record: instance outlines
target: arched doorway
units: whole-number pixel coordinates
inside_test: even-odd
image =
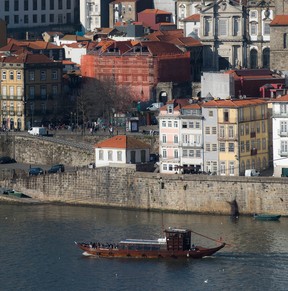
[[[263,67],[264,68],[269,68],[270,66],[270,48],[265,48],[263,51],[262,59]]]
[[[257,57],[258,59],[258,53],[256,49],[252,49],[250,52],[250,68],[252,69],[256,69],[258,66],[258,62]]]

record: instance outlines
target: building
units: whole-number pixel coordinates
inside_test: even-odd
[[[215,174],[220,175],[225,175],[234,176],[244,175],[246,169],[255,169],[261,171],[267,169],[269,164],[269,156],[268,139],[269,135],[268,128],[268,106],[266,101],[258,99],[249,99],[245,100],[214,100],[202,104],[204,121],[204,169],[211,172],[211,164],[213,172],[215,171],[217,162],[217,170]],[[217,152],[218,160],[211,160],[206,158],[206,153],[212,152]],[[214,123],[217,118],[217,124]]]
[[[27,0],[15,1],[3,0],[1,4],[2,4],[0,11],[0,18],[6,21],[9,35],[16,38],[25,38],[33,36],[36,37],[46,30],[50,31],[54,30],[69,31],[74,31],[79,24],[79,0],[59,1],[54,0],[48,1],[31,1]]]
[[[272,125],[273,131],[272,129],[273,136],[272,140],[273,148],[273,161],[274,175],[275,177],[288,176],[288,95],[285,95],[272,100],[273,109],[272,110]]]
[[[53,61],[44,55],[28,53],[27,51],[18,55],[2,56],[0,64],[1,88],[1,113],[0,120],[2,126],[11,130],[23,130],[35,125],[41,125],[46,123],[56,116],[60,106],[62,94],[62,63]]]
[[[189,53],[184,53],[174,45],[169,43],[148,41],[142,42],[136,42],[128,41],[124,42],[108,41],[102,41],[95,50],[91,51],[81,59],[81,69],[83,77],[95,78],[99,80],[103,80],[109,78],[113,78],[117,85],[127,87],[133,95],[136,102],[162,102],[161,97],[164,96],[166,100],[171,100],[173,96],[179,96],[184,97],[191,96],[190,67],[190,58]]]
[[[7,43],[7,29],[6,22],[2,19],[0,19],[0,47],[2,47],[6,45]]]
[[[268,168],[269,162],[269,152],[268,105],[264,100],[254,99],[245,100],[225,100],[209,101],[202,104],[193,102],[188,100],[175,100],[166,104],[166,106],[162,107],[159,114],[159,139],[160,173],[209,173],[217,175],[234,176],[244,175],[246,169],[256,169],[260,171]]]
[[[261,87],[268,84],[277,84],[281,85],[286,86],[286,76],[280,73],[275,72],[268,69],[239,69],[234,70],[230,70],[223,72],[204,72],[201,79],[201,97],[211,96],[222,99],[233,98],[239,99],[252,97],[253,98],[257,97],[258,98],[263,97]]]
[[[108,166],[111,164],[131,164],[144,163],[149,162],[150,158],[150,146],[137,139],[130,136],[124,135],[116,135],[95,145],[95,163],[96,167],[101,167]]]
[[[193,14],[182,20],[183,24],[184,36],[186,37],[190,36],[194,38],[199,39],[200,35],[200,14]]]
[[[142,23],[146,27],[147,27],[153,31],[162,30],[172,30],[177,28],[175,24],[172,21],[172,14],[166,11],[161,10],[157,9],[146,9],[138,13],[138,21]]]

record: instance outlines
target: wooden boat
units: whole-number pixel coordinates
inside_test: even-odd
[[[80,249],[84,251],[83,255],[113,258],[111,257],[120,258],[176,258],[180,257],[197,258],[201,258],[212,255],[221,249],[225,247],[226,243],[222,243],[218,246],[213,248],[206,248],[204,247],[191,245],[191,230],[187,229],[169,228],[164,231],[166,237],[155,240],[133,239],[128,239],[121,241],[116,245],[112,244],[108,244],[104,245],[99,243],[84,243],[74,242]]]
[[[268,221],[278,221],[280,219],[281,215],[265,214],[254,214],[254,216],[253,216],[255,220]]]

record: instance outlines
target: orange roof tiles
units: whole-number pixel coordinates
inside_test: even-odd
[[[284,96],[277,97],[277,98],[272,100],[271,102],[288,102],[288,95],[282,95]]]
[[[279,26],[284,26],[288,25],[288,15],[276,15],[274,19],[270,22],[270,26],[276,26],[281,25]]]
[[[129,136],[123,135],[118,135],[100,142],[95,145],[95,148],[108,148],[127,149],[149,149],[150,147],[149,145],[139,140]]]
[[[156,9],[146,9],[142,11],[139,13],[152,14],[156,14],[154,15],[161,14],[167,14],[172,15],[172,13],[162,10]]]
[[[245,99],[241,100],[212,100],[202,104],[203,107],[219,107],[217,108],[226,107],[236,107],[234,108],[249,106],[254,105],[265,104],[266,102],[265,100],[259,99]]]
[[[194,14],[190,15],[191,16],[185,18],[185,19],[182,20],[185,22],[200,22],[200,14]]]

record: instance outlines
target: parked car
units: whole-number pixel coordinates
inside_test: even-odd
[[[64,172],[65,170],[65,168],[63,164],[56,164],[58,165],[53,165],[48,171],[48,173],[55,173]]]
[[[3,164],[16,163],[16,160],[8,156],[2,156],[4,157],[0,157],[0,164]]]
[[[42,175],[44,174],[44,170],[42,168],[38,167],[33,167],[29,169],[29,176],[35,176]]]

